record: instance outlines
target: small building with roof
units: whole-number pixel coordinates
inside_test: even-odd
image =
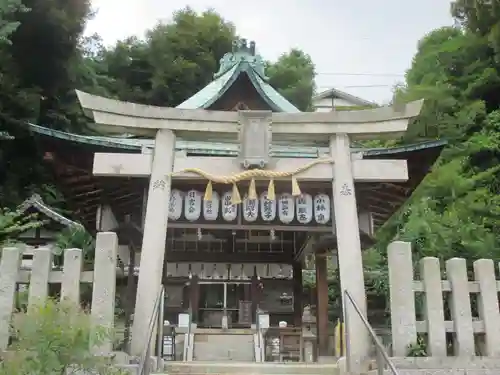
[[[372,108],[377,107],[377,103],[370,101],[364,99],[340,90],[338,89],[332,88],[314,95],[312,99],[312,104],[314,111],[323,112],[328,112],[338,110],[348,110]]]

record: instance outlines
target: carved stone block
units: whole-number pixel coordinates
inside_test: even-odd
[[[272,136],[271,123],[271,111],[239,111],[240,133],[239,132],[240,151],[240,161],[245,169],[259,168],[262,169],[268,165],[270,158],[270,152]]]

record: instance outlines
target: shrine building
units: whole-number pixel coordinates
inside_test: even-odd
[[[337,252],[342,289],[348,291],[366,315],[366,308],[361,251],[372,244],[374,234],[406,201],[428,172],[443,148],[444,142],[428,142],[385,149],[363,148],[361,142],[366,139],[400,137],[406,130],[411,119],[419,114],[422,102],[414,102],[400,108],[376,107],[370,109],[323,112],[301,112],[268,83],[262,58],[255,53],[255,44],[242,41],[223,57],[211,83],[175,108],[163,108],[127,103],[78,92],[80,103],[100,136],[78,135],[31,124],[27,128],[43,152],[44,160],[54,173],[76,219],[91,232],[116,231],[119,237],[119,257],[126,264],[134,264],[138,280],[131,351],[140,353],[147,338],[146,330],[161,283],[166,288],[165,319],[176,324],[179,313],[190,310],[197,327],[249,328],[256,323],[256,309],[268,312],[271,327],[285,321],[289,327],[301,327],[304,304],[302,298],[302,269],[306,254]],[[327,351],[328,303],[326,272],[326,258],[318,255],[316,259],[317,281],[317,321],[320,353]],[[366,331],[354,324],[350,333],[354,354],[366,352]]]

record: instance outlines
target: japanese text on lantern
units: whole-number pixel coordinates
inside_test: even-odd
[[[194,213],[196,210],[196,192],[192,190],[188,192],[188,212],[190,213]]]
[[[248,199],[248,197],[245,197],[244,202],[244,219],[247,221],[252,222],[256,220],[258,215],[258,207],[257,200],[253,199]]]
[[[330,198],[325,194],[319,194],[314,197],[314,211],[315,221],[319,224],[326,224],[330,219]]]
[[[312,217],[312,204],[313,206],[312,197],[308,194],[301,194],[297,199],[297,207],[296,205],[297,213],[297,221],[302,224],[307,224],[311,221]]]
[[[275,219],[276,209],[275,211],[276,205],[276,201],[274,200],[270,200],[268,196],[267,192],[266,192],[261,195],[260,201],[261,199],[261,203],[262,217],[264,221],[271,221]]]

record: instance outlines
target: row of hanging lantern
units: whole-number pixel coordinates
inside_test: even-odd
[[[170,197],[168,218],[173,221],[179,220],[183,213],[186,220],[195,221],[201,218],[208,221],[216,221],[220,214],[225,221],[230,222],[236,220],[238,213],[238,207],[241,207],[243,219],[247,222],[254,222],[260,217],[262,221],[271,222],[278,218],[281,223],[288,224],[295,220],[301,224],[308,224],[314,220],[317,224],[326,224],[330,221],[331,209],[330,197],[322,193],[312,196],[308,194],[302,194],[295,197],[288,193],[278,194],[274,200],[269,199],[267,192],[263,192],[258,199],[249,199],[246,195],[241,204],[232,204],[232,191],[228,191],[220,197],[218,193],[214,191],[209,199],[204,200],[201,192],[192,189],[185,193],[173,188]]]

